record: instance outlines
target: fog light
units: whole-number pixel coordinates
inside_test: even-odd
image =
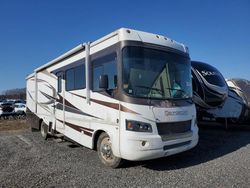
[[[141,145],[142,143],[142,146],[144,146],[146,145],[146,141],[142,141]]]

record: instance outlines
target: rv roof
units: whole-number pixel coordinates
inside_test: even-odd
[[[91,47],[95,46],[104,41],[107,40],[112,37],[118,35],[118,40],[121,41],[129,40],[132,41],[138,41],[146,43],[156,44],[158,45],[165,46],[176,49],[185,53],[188,53],[188,48],[183,44],[175,41],[167,37],[160,35],[130,29],[126,28],[121,28],[117,30],[95,41],[90,44],[90,48]],[[85,47],[86,43],[84,43],[79,45],[67,52],[58,57],[51,61],[35,69],[35,72],[37,72],[55,64],[68,57],[80,51],[85,49]]]

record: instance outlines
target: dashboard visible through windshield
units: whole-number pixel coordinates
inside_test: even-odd
[[[191,72],[191,64],[189,58],[172,52],[162,51],[159,50],[140,47],[129,46],[124,48],[122,57],[123,59],[123,90],[128,94],[135,97],[157,99],[190,98],[192,95]]]

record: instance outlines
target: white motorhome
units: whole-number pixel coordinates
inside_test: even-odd
[[[28,119],[31,124],[32,130],[39,129],[45,139],[48,135],[58,134],[63,135],[86,147],[97,150],[98,156],[105,165],[113,167],[118,167],[123,159],[132,160],[147,160],[172,155],[192,148],[198,144],[198,130],[196,122],[196,111],[192,99],[191,67],[188,49],[182,44],[163,36],[124,28],[122,28],[94,42],[82,44],[44,65],[34,70],[34,73],[27,77],[27,111]]]

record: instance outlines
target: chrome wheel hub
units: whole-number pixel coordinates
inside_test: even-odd
[[[104,138],[106,139],[103,139],[101,146],[101,153],[102,157],[106,160],[111,160],[113,159],[113,155],[111,147],[111,143],[109,138]]]

